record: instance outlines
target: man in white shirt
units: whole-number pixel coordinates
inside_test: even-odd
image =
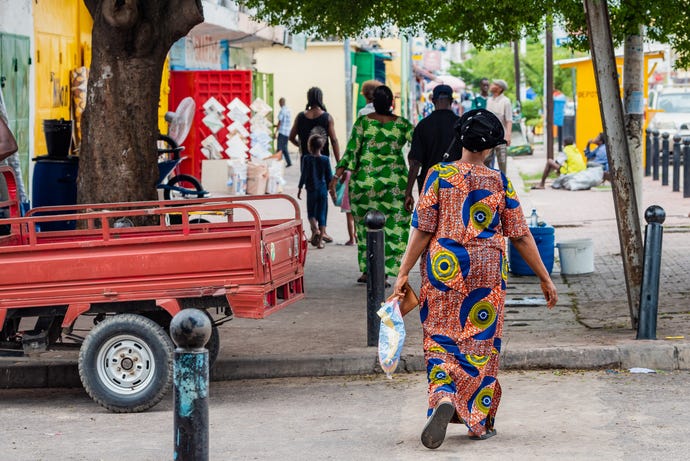
[[[503,80],[497,79],[492,81],[489,90],[492,96],[488,99],[486,108],[499,118],[503,126],[507,144],[496,146],[488,157],[484,161],[485,165],[491,168],[493,166],[494,158],[497,158],[499,169],[505,174],[506,170],[507,146],[511,144],[512,121],[512,104],[510,100],[504,93],[508,87],[507,83]]]

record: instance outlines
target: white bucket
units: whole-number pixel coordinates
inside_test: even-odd
[[[561,269],[561,274],[570,275],[594,273],[594,268],[593,243],[592,239],[577,239],[560,242],[556,245],[559,250],[559,254]]]

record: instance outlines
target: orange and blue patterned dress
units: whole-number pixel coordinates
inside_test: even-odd
[[[529,233],[517,195],[510,181],[499,171],[459,161],[452,163],[440,163],[430,169],[412,219],[412,226],[433,236],[421,259],[422,286],[420,293],[420,313],[424,335],[424,348],[428,379],[429,415],[442,397],[450,397],[457,412],[452,422],[464,422],[471,431],[480,436],[491,429],[500,400],[501,390],[497,377],[502,336],[507,269],[505,237],[521,237]]]

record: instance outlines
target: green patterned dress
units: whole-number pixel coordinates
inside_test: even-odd
[[[342,167],[352,172],[349,188],[351,208],[355,223],[358,242],[358,254],[360,270],[366,273],[366,227],[364,223],[364,215],[371,209],[378,210],[386,216],[386,223],[384,228],[386,260],[385,264],[386,276],[396,276],[407,243],[410,225],[410,214],[404,209],[404,200],[408,171],[402,149],[412,139],[413,125],[401,116],[385,124],[362,115],[355,123],[345,153],[336,168]]]

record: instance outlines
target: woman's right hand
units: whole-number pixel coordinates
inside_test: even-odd
[[[406,291],[405,287],[408,281],[408,275],[398,274],[393,290],[393,294],[401,300],[404,296]]]

